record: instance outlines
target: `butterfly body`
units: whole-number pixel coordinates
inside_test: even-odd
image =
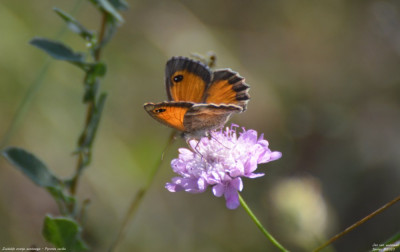
[[[165,82],[169,101],[158,103],[148,103],[144,104],[145,110],[156,120],[168,126],[183,132],[184,138],[199,138],[207,134],[208,131],[220,128],[227,122],[232,113],[239,113],[245,111],[247,107],[247,103],[250,98],[248,92],[249,86],[244,82],[244,78],[229,69],[223,69],[212,72],[208,67],[201,63],[184,57],[173,57],[166,63],[165,78]]]

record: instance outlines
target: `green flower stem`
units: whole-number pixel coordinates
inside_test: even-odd
[[[138,190],[130,205],[129,209],[125,216],[116,238],[113,242],[108,251],[109,252],[115,251],[117,246],[123,239],[125,235],[128,225],[133,219],[137,211],[137,210],[153,182],[156,175],[163,161],[164,154],[167,149],[173,141],[175,136],[175,131],[173,131],[170,136],[161,157],[156,164],[154,169],[152,169],[150,173],[146,184],[142,188]]]
[[[247,213],[261,231],[274,245],[282,251],[288,252],[288,250],[283,247],[269,232],[265,229],[261,223],[254,214],[244,200],[240,194],[239,195],[239,199],[242,206]]]

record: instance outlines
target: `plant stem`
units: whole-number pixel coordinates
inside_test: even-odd
[[[95,52],[94,55],[95,61],[99,61],[100,59],[101,50],[103,41],[105,34],[107,21],[108,15],[105,13],[103,13],[102,17],[102,21],[100,31],[98,42],[98,47],[95,48]]]
[[[109,252],[113,252],[116,248],[118,244],[122,241],[125,235],[128,225],[134,217],[137,210],[145,196],[153,181],[163,161],[164,153],[174,140],[175,132],[172,132],[165,147],[161,157],[152,170],[150,174],[146,184],[141,188],[137,192],[131,203],[128,211],[125,216],[116,238],[113,242],[108,251]]]
[[[346,234],[362,224],[375,216],[388,208],[397,202],[400,201],[400,196],[399,194],[396,198],[389,202],[372,213],[368,215],[362,219],[358,221],[340,233],[334,236],[325,243],[319,247],[312,251],[316,252],[321,250],[330,244]]]
[[[96,102],[97,96],[94,94],[94,98],[86,102],[87,104],[86,117],[85,121],[84,130],[79,140],[78,145],[78,157],[75,174],[71,180],[69,190],[72,196],[76,194],[78,182],[81,175],[82,171],[85,167],[89,165],[91,157],[91,145],[87,146],[86,145],[87,131],[96,107]],[[100,55],[102,47],[102,42],[104,38],[105,31],[107,27],[107,18],[108,14],[104,12],[102,14],[102,20],[100,29],[99,34],[98,44],[95,48],[94,57],[94,61],[99,63],[100,59]],[[89,76],[87,72],[86,77]]]
[[[288,252],[288,250],[283,247],[269,232],[265,229],[261,223],[254,214],[244,200],[240,194],[239,195],[239,199],[242,206],[254,222],[256,225],[267,238],[268,239],[278,248],[282,251]]]

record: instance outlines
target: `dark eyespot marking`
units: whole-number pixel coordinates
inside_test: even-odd
[[[166,111],[166,109],[161,108],[160,109],[156,109],[155,108],[154,113],[161,113]]]
[[[177,75],[173,77],[173,81],[176,82],[181,82],[183,79],[184,78],[183,75]]]

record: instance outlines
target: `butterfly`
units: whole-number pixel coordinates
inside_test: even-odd
[[[149,114],[152,117],[163,124],[181,131],[186,139],[193,138],[200,138],[207,135],[209,131],[223,127],[233,113],[240,113],[245,111],[250,97],[248,93],[249,87],[245,82],[245,79],[235,72],[230,69],[223,69],[212,71],[203,63],[184,57],[173,57],[166,62],[165,77],[165,83],[168,101],[157,103],[145,103],[144,108]]]

